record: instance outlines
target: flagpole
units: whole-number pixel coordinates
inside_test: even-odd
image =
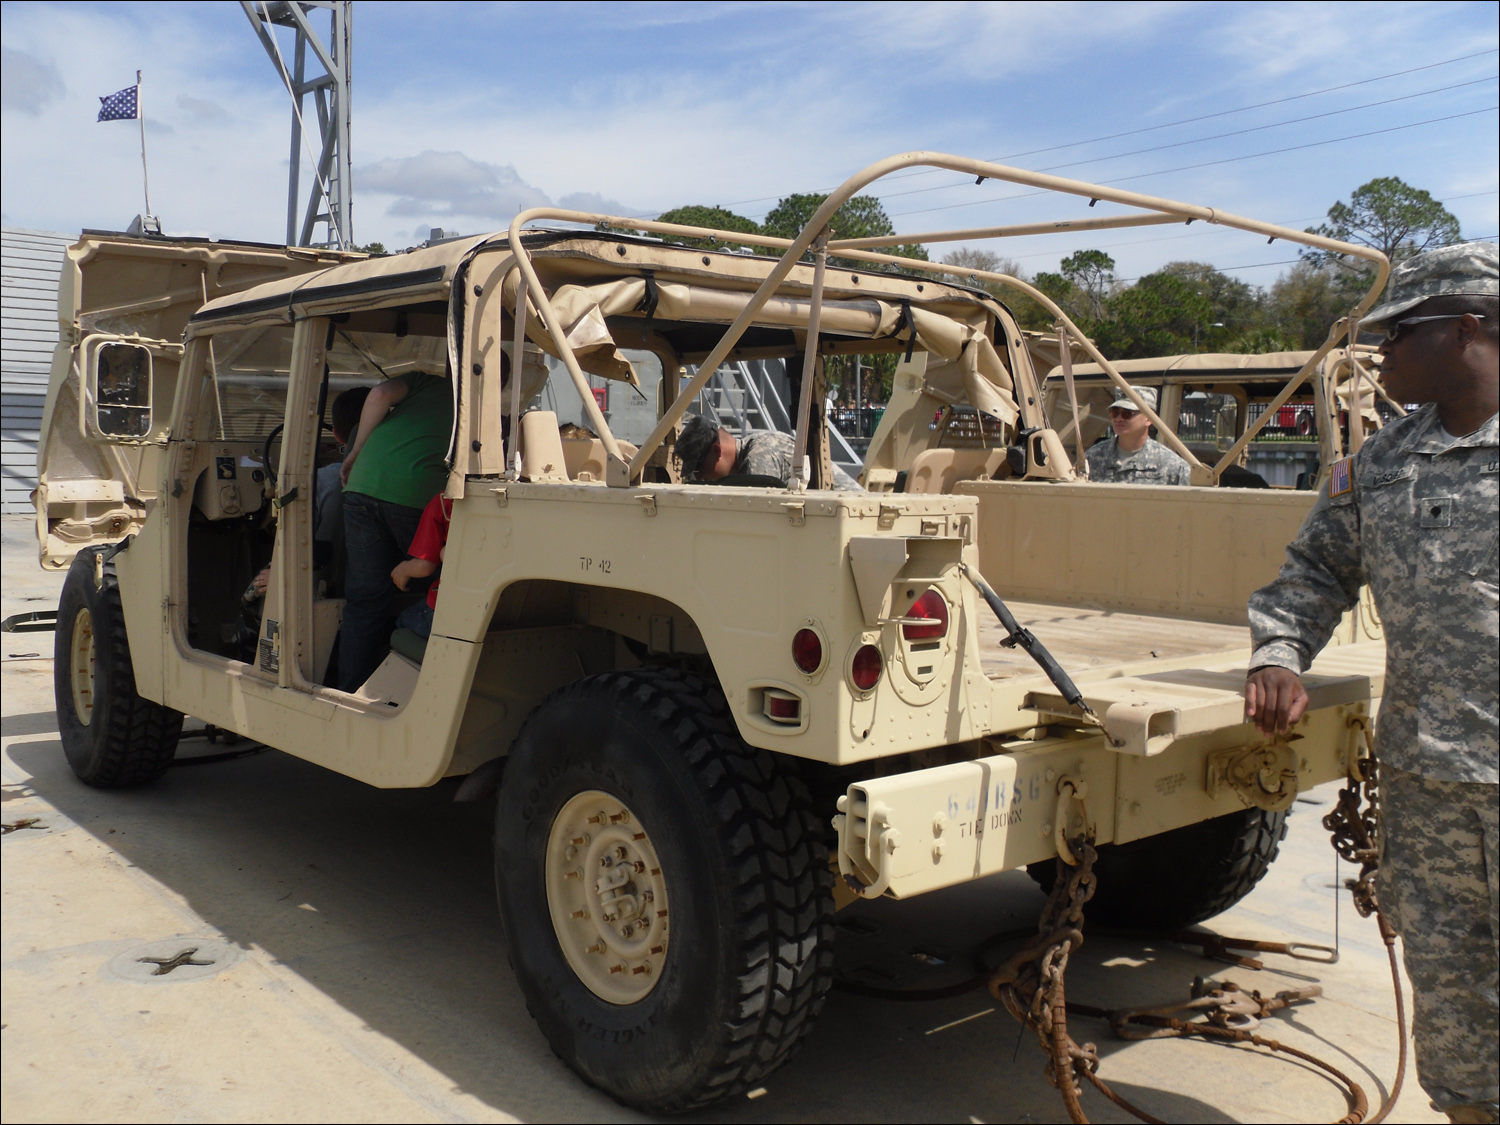
[[[144,109],[141,90],[142,82],[142,72],[137,70],[136,101],[137,115],[140,125],[142,163],[143,167],[143,192],[145,200],[145,209],[146,217],[152,217],[152,213],[149,198],[149,175],[147,163]]]

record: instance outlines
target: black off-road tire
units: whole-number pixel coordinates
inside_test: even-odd
[[[137,690],[116,574],[112,562],[102,564],[102,585],[96,585],[96,556],[106,548],[87,548],[79,552],[69,570],[59,600],[54,653],[54,692],[61,740],[69,765],[77,777],[89,786],[118,789],[156,781],[170,767],[181,733],[183,714],[140,697]],[[91,626],[93,642],[92,706],[82,715],[75,694],[75,632]]]
[[[1287,813],[1248,809],[1124,844],[1099,846],[1096,865],[1097,891],[1085,910],[1086,921],[1104,926],[1134,930],[1172,930],[1195,924],[1220,914],[1247,896],[1269,869],[1286,834]],[[1029,865],[1028,871],[1043,890],[1050,893],[1055,875],[1055,861]]]
[[[561,690],[536,707],[513,746],[497,806],[495,882],[510,955],[528,1006],[555,1053],[586,1080],[630,1106],[658,1113],[684,1113],[751,1089],[787,1060],[815,1023],[832,982],[833,899],[826,838],[805,787],[788,764],[741,741],[717,684],[679,669],[646,668],[589,677]],[[610,1004],[585,985],[565,959],[549,910],[543,865],[552,824],[569,799],[591,790],[607,791],[633,812],[660,857],[670,915],[670,942],[653,991],[634,1003]]]

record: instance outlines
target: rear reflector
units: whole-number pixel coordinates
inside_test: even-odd
[[[764,714],[774,722],[791,725],[798,725],[801,721],[801,699],[795,695],[779,689],[764,688]]]
[[[851,662],[850,677],[855,687],[862,691],[867,691],[874,687],[879,680],[883,670],[883,660],[880,648],[867,644],[858,649]]]
[[[800,670],[807,674],[813,674],[823,665],[823,648],[821,640],[817,633],[809,628],[802,628],[793,636],[792,651],[794,662]]]

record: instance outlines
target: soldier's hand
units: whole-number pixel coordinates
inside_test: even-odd
[[[1288,669],[1277,666],[1267,666],[1255,670],[1247,677],[1245,717],[1264,735],[1284,734],[1301,719],[1307,708],[1309,699],[1300,677]]]

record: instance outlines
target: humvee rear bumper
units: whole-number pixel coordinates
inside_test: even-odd
[[[845,883],[864,897],[908,897],[1066,854],[1068,840],[1086,829],[1098,843],[1124,843],[1251,807],[1284,810],[1301,790],[1347,775],[1382,685],[1383,644],[1332,649],[1305,677],[1312,706],[1287,739],[1267,740],[1242,719],[1245,668],[1211,667],[1081,683],[1084,695],[1105,720],[1116,747],[1103,735],[1067,731],[1035,741],[984,740],[985,757],[849,785],[832,822],[838,834],[837,860]],[[1032,700],[1040,713],[1067,714],[1059,701],[1037,693]]]

